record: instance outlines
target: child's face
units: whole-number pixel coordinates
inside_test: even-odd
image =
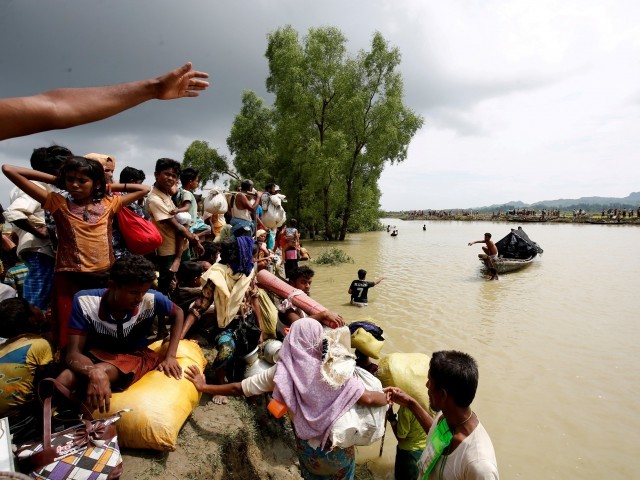
[[[111,301],[109,306],[113,309],[129,311],[135,309],[140,303],[151,286],[151,282],[141,283],[143,284],[134,283],[122,285],[116,285],[111,282],[109,286],[113,293],[112,294]]]
[[[66,190],[73,196],[74,200],[79,201],[89,200],[92,199],[94,188],[94,182],[91,178],[80,171],[75,170],[66,173],[65,178],[65,182]]]
[[[114,166],[114,162],[108,161],[103,164],[103,167],[105,175],[105,180],[107,184],[112,183],[113,183]]]
[[[195,190],[197,187],[199,183],[199,177],[196,177],[196,178],[189,182],[185,188],[188,190]]]
[[[167,192],[171,190],[178,182],[178,175],[175,170],[170,168],[159,172],[155,172],[156,184],[161,190]]]

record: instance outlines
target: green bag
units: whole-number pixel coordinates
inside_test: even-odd
[[[424,454],[419,463],[420,472],[426,467],[426,469],[422,479],[427,480],[430,473],[433,469],[444,451],[449,445],[453,437],[453,434],[447,423],[446,419],[443,419],[436,427],[425,449],[426,457]]]

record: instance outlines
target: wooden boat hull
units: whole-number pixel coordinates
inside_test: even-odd
[[[531,257],[527,259],[507,259],[500,257],[498,259],[493,261],[496,269],[499,274],[507,273],[515,271],[522,269],[526,267],[532,263],[535,257]],[[479,259],[484,264],[484,259]]]

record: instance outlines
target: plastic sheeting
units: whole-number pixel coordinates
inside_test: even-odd
[[[522,260],[534,257],[539,253],[543,252],[542,248],[536,243],[532,241],[522,229],[520,226],[518,230],[512,229],[510,233],[496,243],[499,255],[504,258],[509,259],[520,259]]]

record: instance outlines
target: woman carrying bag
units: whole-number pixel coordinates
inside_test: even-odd
[[[387,406],[387,396],[382,392],[368,391],[358,376],[351,376],[338,387],[329,385],[334,379],[323,360],[332,354],[332,347],[323,334],[323,327],[318,321],[310,318],[302,318],[293,323],[279,354],[279,361],[275,366],[261,374],[246,379],[241,382],[224,385],[207,385],[204,377],[196,366],[189,367],[185,372],[186,377],[194,383],[198,391],[214,395],[251,396],[272,391],[274,400],[287,406],[291,414],[296,438],[296,446],[303,478],[308,479],[353,479],[355,471],[355,447],[343,448],[330,446],[331,429],[338,419],[356,404],[372,406]]]

